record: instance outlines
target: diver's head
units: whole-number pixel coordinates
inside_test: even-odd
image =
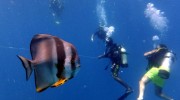
[[[168,48],[165,44],[160,44],[159,45],[158,44],[156,48],[158,49],[159,48],[169,49]]]

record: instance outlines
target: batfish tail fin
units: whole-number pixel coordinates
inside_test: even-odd
[[[26,73],[26,80],[28,80],[29,79],[31,75],[33,70],[31,64],[32,66],[32,62],[29,60],[21,56],[17,55],[17,56],[21,61],[23,65],[24,69],[25,67]]]

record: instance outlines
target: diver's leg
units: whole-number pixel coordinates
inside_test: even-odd
[[[126,88],[126,93],[130,93],[133,92],[132,88],[119,77],[118,78],[119,66],[114,64],[113,63],[112,70],[112,74],[113,78],[123,86]]]
[[[137,100],[143,100],[144,93],[145,87],[145,86],[150,80],[145,74],[139,82],[139,95]]]
[[[155,91],[156,95],[160,97],[161,98],[165,99],[166,100],[173,100],[175,99],[171,98],[163,93],[162,92],[163,88],[159,86],[155,85]]]
[[[126,88],[126,93],[128,93],[133,92],[132,88],[120,78],[116,76],[113,76],[113,78],[123,86]]]

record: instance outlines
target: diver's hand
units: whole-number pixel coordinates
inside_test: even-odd
[[[98,55],[98,59],[100,59],[104,57],[104,55],[100,55],[99,57]]]

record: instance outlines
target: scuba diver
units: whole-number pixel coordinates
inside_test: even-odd
[[[121,45],[117,45],[115,42],[114,44],[112,38],[106,38],[105,42],[106,44],[106,49],[103,55],[98,56],[99,59],[104,58],[108,58],[110,59],[112,63],[111,70],[113,78],[123,86],[126,88],[126,92],[124,93],[128,94],[133,92],[132,88],[119,77],[118,73],[120,69],[120,67],[125,68],[129,67],[128,66],[127,59],[127,54],[125,48]]]
[[[120,69],[120,67],[125,68],[129,67],[128,66],[127,59],[127,54],[125,48],[121,45],[116,45],[118,44],[114,43],[112,37],[111,39],[112,34],[114,31],[114,27],[112,26],[108,27],[99,27],[97,31],[92,35],[91,39],[93,42],[94,37],[96,36],[96,37],[104,42],[106,47],[105,51],[103,55],[98,56],[99,59],[104,58],[109,58],[111,61],[111,67],[112,77],[124,87],[126,88],[126,90],[124,94],[118,99],[120,100],[124,100],[127,96],[133,92],[132,88],[120,78],[118,73]],[[107,69],[108,65],[106,68]]]
[[[166,45],[162,44],[159,44],[154,50],[147,52],[144,55],[148,61],[147,71],[145,75],[143,76],[139,82],[139,95],[137,99],[138,100],[143,100],[144,93],[145,87],[145,85],[151,81],[152,81],[155,86],[155,91],[156,95],[165,100],[174,100],[174,99],[166,95],[162,92],[165,79],[168,79],[170,75],[170,69],[171,65],[174,61],[175,59],[175,55],[172,51],[168,49]]]

